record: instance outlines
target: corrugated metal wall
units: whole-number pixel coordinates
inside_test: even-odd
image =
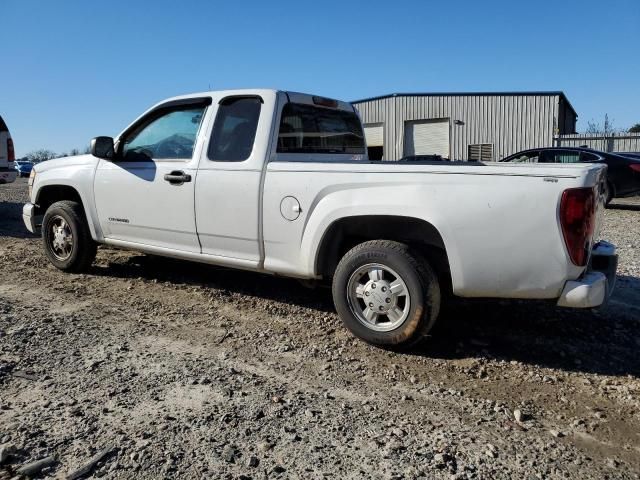
[[[640,134],[627,133],[607,136],[603,136],[587,134],[560,135],[555,138],[555,146],[576,147],[586,145],[590,148],[607,152],[640,152]]]
[[[448,95],[440,96],[430,95],[428,96],[395,96],[354,103],[361,116],[363,123],[384,123],[384,159],[389,160],[397,160],[403,156],[404,140],[404,123],[411,120],[448,118],[450,127],[450,159],[468,160],[468,144],[493,144],[494,160],[498,160],[515,152],[530,148],[552,146],[557,126],[559,95]]]

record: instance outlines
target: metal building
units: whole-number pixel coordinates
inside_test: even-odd
[[[396,160],[408,155],[425,155],[436,154],[449,159],[495,161],[521,150],[538,147],[553,146],[554,136],[575,133],[577,114],[562,91],[547,92],[438,93],[392,94],[352,102],[359,112],[363,122],[371,159]]]

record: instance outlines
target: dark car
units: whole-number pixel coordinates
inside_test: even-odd
[[[434,154],[432,155],[412,155],[403,157],[399,160],[402,162],[420,162],[441,161],[448,161],[450,160],[439,155]]]
[[[619,155],[636,159],[640,159],[640,152],[613,152],[618,155]]]
[[[28,177],[33,167],[33,163],[29,161],[20,160],[16,160],[14,166],[14,167],[18,173],[19,178],[20,177]]]
[[[607,204],[614,198],[618,198],[640,194],[640,160],[616,153],[603,152],[591,149],[578,147],[549,147],[522,151],[500,160],[502,162],[549,163],[602,163],[607,165]]]

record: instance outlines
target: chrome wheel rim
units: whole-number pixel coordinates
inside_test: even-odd
[[[370,263],[357,268],[351,275],[347,284],[347,296],[350,309],[359,322],[371,330],[382,332],[390,331],[399,327],[407,319],[411,305],[409,292],[406,283],[397,272],[387,266],[376,263]]]
[[[57,259],[62,261],[66,260],[71,256],[73,249],[73,235],[70,227],[67,221],[62,216],[56,215],[51,220],[49,226],[49,243],[52,253]]]

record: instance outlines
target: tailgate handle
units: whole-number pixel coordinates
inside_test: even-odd
[[[181,185],[186,182],[191,182],[191,175],[186,174],[182,171],[173,171],[170,173],[164,175],[164,180],[168,182],[173,185]]]

